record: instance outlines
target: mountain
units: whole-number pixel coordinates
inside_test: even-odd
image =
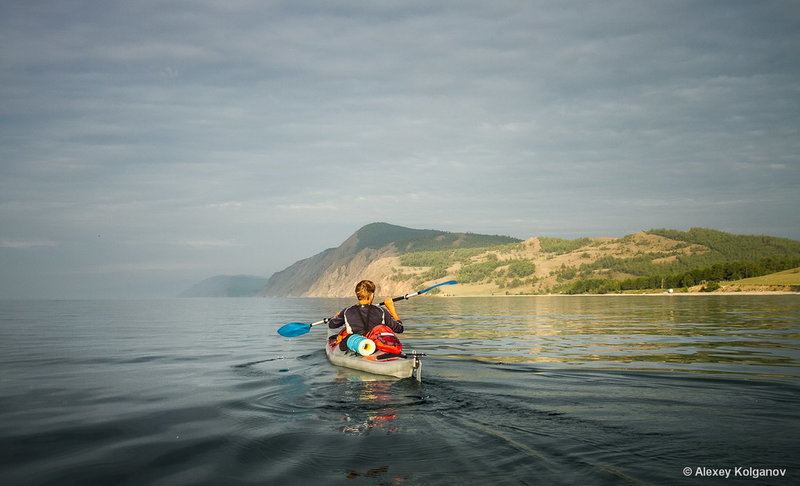
[[[209,278],[196,284],[179,295],[179,297],[250,297],[254,296],[263,288],[267,281],[265,277],[261,277],[246,275],[239,275],[231,276],[223,275]]]
[[[505,236],[467,233],[454,233],[434,230],[414,229],[383,223],[372,223],[361,228],[337,248],[328,249],[312,257],[299,261],[270,277],[259,295],[270,296],[345,297],[352,296],[356,282],[366,278],[375,281],[380,287],[382,295],[408,292],[407,282],[392,277],[397,258],[404,253],[482,248],[518,242],[522,240]]]
[[[381,297],[399,295],[449,279],[459,280],[460,285],[446,288],[449,295],[530,294],[553,293],[601,293],[665,288],[698,287],[709,281],[751,277],[800,266],[800,241],[766,236],[736,235],[710,229],[694,228],[688,231],[657,229],[632,234],[619,238],[581,238],[570,240],[546,237],[534,237],[524,241],[504,236],[411,229],[384,223],[374,223],[361,228],[341,245],[300,261],[270,277],[259,296],[352,297],[356,282],[365,278],[375,281]]]
[[[402,295],[450,279],[458,280],[460,285],[446,287],[447,295],[535,294],[554,293],[600,293],[670,289],[712,290],[721,286],[707,284],[761,276],[800,266],[800,241],[767,236],[737,235],[706,228],[693,228],[688,231],[657,229],[635,233],[619,238],[581,238],[569,240],[542,236],[522,240],[506,236],[456,233],[426,229],[415,229],[383,223],[374,223],[362,227],[340,245],[299,261],[266,279],[244,276],[222,276],[209,279],[188,290],[183,296],[353,297],[355,283],[363,279],[373,280],[378,286],[378,297]]]

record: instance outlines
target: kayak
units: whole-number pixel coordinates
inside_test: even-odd
[[[420,357],[424,355],[415,352],[397,355],[391,355],[378,351],[368,356],[362,356],[350,350],[342,351],[334,338],[326,341],[325,351],[329,361],[334,365],[353,369],[379,375],[391,376],[398,378],[409,378],[414,375],[417,380],[421,382],[421,371],[422,365]]]

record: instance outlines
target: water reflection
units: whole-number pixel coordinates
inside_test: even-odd
[[[345,434],[358,435],[367,435],[374,430],[389,434],[396,433],[398,429],[396,418],[398,418],[396,403],[392,391],[393,381],[375,379],[373,375],[338,372],[334,382],[343,392],[340,398],[343,402],[352,404],[351,410],[342,410],[343,414],[340,420],[345,423],[337,429]]]
[[[800,299],[796,296],[674,296],[608,296],[459,298],[418,300],[402,312],[407,326],[406,338],[411,345],[440,357],[522,363],[554,363],[607,368],[668,369],[764,374],[778,376],[798,376],[797,369],[800,361]]]
[[[325,389],[329,392],[326,412],[338,431],[348,435],[368,435],[375,432],[387,435],[399,432],[403,410],[418,404],[422,401],[420,384],[414,380],[396,380],[353,370],[337,368],[335,377],[331,385]]]

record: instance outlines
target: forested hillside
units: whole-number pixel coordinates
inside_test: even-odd
[[[622,238],[583,238],[571,240],[546,237],[533,238],[528,241],[483,248],[414,252],[401,255],[392,279],[410,281],[419,285],[438,279],[454,278],[467,285],[466,292],[485,293],[602,293],[653,289],[688,288],[704,283],[753,277],[800,266],[800,241],[764,236],[736,235],[703,228],[694,228],[688,231],[659,229],[629,235]]]
[[[524,241],[506,236],[413,229],[382,223],[372,223],[361,228],[339,246],[297,262],[269,278],[257,294],[265,296],[351,297],[356,281],[366,278],[376,281],[381,296],[399,295],[450,279],[458,280],[460,284],[441,291],[454,295],[633,292],[672,289],[715,290],[722,281],[752,278],[800,266],[800,241],[767,236],[737,235],[705,228],[693,228],[688,231],[654,229],[617,238],[591,238],[565,239],[539,236]]]

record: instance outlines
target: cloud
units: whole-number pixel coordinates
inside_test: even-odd
[[[278,210],[299,211],[310,211],[314,212],[319,211],[335,211],[339,209],[336,204],[329,202],[317,202],[315,203],[303,203],[281,204],[277,205]]]
[[[53,241],[41,240],[30,240],[26,241],[20,240],[0,240],[0,248],[22,249],[26,249],[42,247],[55,247],[59,245]]]
[[[215,203],[211,203],[206,205],[207,208],[219,209],[240,208],[244,206],[244,203],[236,201],[227,201],[229,202]]]
[[[208,261],[209,249],[219,249],[216,266],[278,268],[340,242],[361,225],[373,221],[474,232],[503,232],[525,237],[547,230],[550,235],[623,232],[649,227],[707,225],[798,237],[800,196],[799,83],[797,9],[792,3],[656,2],[613,0],[606,2],[364,2],[349,0],[316,4],[248,0],[183,2],[43,2],[6,2],[0,5],[0,98],[0,224],[9,240],[2,248],[26,248],[23,235],[35,235],[43,242],[56,242],[54,268],[71,260],[67,249],[84,248],[88,235],[104,235],[88,252],[97,266],[122,261],[148,266],[153,261]],[[702,207],[715,207],[716,216],[703,215]]]

